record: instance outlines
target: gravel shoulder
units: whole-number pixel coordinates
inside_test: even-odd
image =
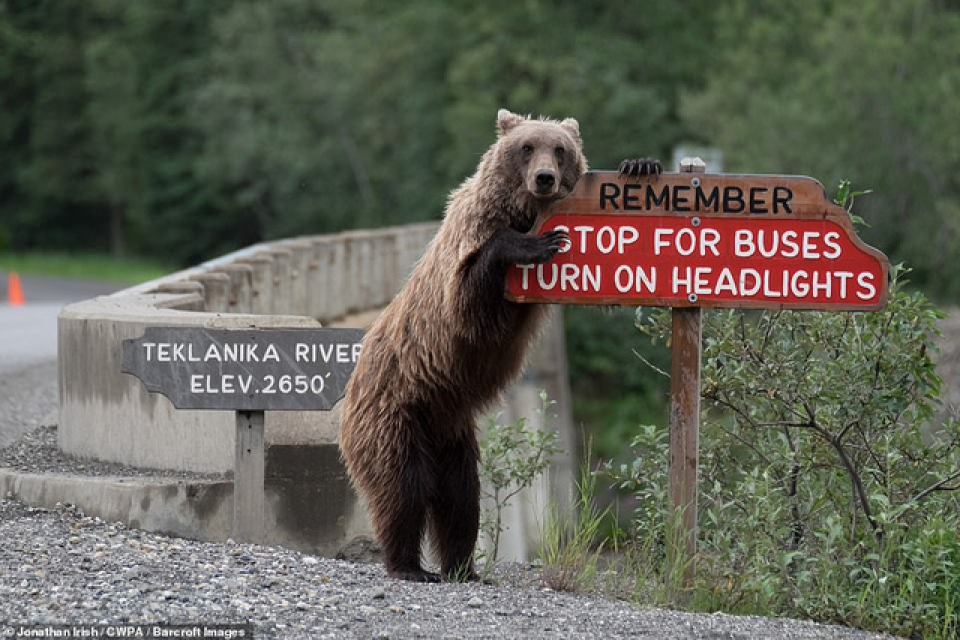
[[[70,504],[50,509],[34,508],[3,498],[0,503],[0,633],[14,633],[24,625],[169,624],[248,624],[257,638],[437,638],[460,639],[701,638],[869,639],[887,636],[800,621],[648,609],[594,595],[559,593],[543,587],[536,566],[506,563],[498,567],[491,583],[420,585],[387,578],[382,567],[317,557],[286,549],[238,543],[210,543],[167,537],[88,517]],[[54,425],[33,429],[12,445],[0,450],[0,467],[32,473],[120,476],[180,475],[73,459],[57,450]]]
[[[25,432],[32,430],[44,422],[49,422],[54,418],[57,407],[57,361],[46,361],[12,371],[0,371],[0,447],[11,445]]]
[[[0,501],[0,564],[5,579],[0,584],[0,617],[7,625],[161,623],[251,624],[257,638],[668,638],[880,638],[873,634],[797,621],[641,609],[625,603],[589,596],[558,593],[540,587],[535,568],[511,563],[498,568],[494,584],[456,584],[422,585],[387,579],[381,567],[315,557],[284,549],[232,543],[214,544],[169,538],[88,517],[68,505],[45,511],[5,500]]]

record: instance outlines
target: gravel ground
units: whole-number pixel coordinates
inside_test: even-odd
[[[743,638],[878,638],[882,636],[798,621],[640,609],[621,602],[586,596],[557,593],[540,587],[534,568],[510,563],[498,569],[494,584],[456,584],[422,585],[388,579],[380,567],[319,558],[283,549],[233,543],[215,544],[168,538],[87,517],[69,505],[50,510],[30,508],[4,499],[0,503],[0,563],[4,577],[0,585],[0,619],[7,622],[0,632],[13,634],[25,625],[188,624],[249,624],[256,638],[565,638]]]
[[[120,626],[92,628],[84,625],[152,625],[244,624],[245,637],[270,638],[406,638],[577,639],[581,638],[866,639],[887,636],[799,621],[647,609],[591,595],[558,593],[542,587],[536,567],[509,563],[498,567],[491,583],[421,585],[389,579],[381,567],[315,557],[286,549],[234,543],[216,544],[166,537],[87,517],[74,507],[63,504],[54,509],[31,508],[0,496],[0,637],[95,637],[89,629],[100,630],[100,637],[116,637],[124,631]],[[52,420],[56,385],[36,380],[12,381],[0,378],[0,423],[28,432],[0,451],[0,467],[33,473],[126,476],[197,477],[75,459],[56,449],[56,426],[36,426]],[[152,626],[126,631],[150,634]],[[168,638],[174,629],[164,625]]]
[[[57,365],[54,361],[41,363],[22,368],[5,375],[0,375],[0,447],[6,446],[15,441],[23,432],[34,428],[49,416],[53,415],[57,408]]]

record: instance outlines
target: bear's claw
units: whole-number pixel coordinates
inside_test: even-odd
[[[663,167],[660,161],[654,158],[643,157],[635,159],[626,159],[619,165],[618,174],[622,176],[637,177],[648,175],[660,175],[663,171]]]
[[[546,262],[555,256],[563,247],[565,243],[569,241],[569,235],[565,230],[555,229],[536,237],[537,248],[538,250],[534,256],[533,262],[538,263],[542,263]]]
[[[437,583],[441,582],[441,577],[438,573],[429,572],[421,569],[419,570],[410,570],[388,571],[389,576],[396,579],[425,583]]]
[[[550,248],[558,250],[562,248],[564,243],[569,240],[569,235],[567,231],[560,229],[554,229],[544,233],[541,237],[547,240]]]

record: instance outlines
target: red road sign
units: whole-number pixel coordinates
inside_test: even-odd
[[[826,199],[821,183],[810,178],[793,176],[672,173],[637,179],[620,178],[615,172],[589,172],[570,196],[552,207],[534,224],[534,234],[562,227],[570,234],[570,241],[554,259],[542,265],[517,265],[508,272],[507,297],[515,301],[579,304],[620,304],[683,307],[733,307],[855,310],[875,310],[886,304],[888,261],[882,253],[864,244],[855,233],[846,211]]]

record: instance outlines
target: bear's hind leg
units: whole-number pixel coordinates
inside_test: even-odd
[[[478,471],[478,448],[473,427],[468,430],[469,435],[443,451],[438,460],[440,470],[435,494],[430,506],[430,527],[432,541],[440,562],[443,579],[453,581],[471,581],[480,579],[474,571],[473,555],[478,535],[479,523],[479,501],[480,487]]]
[[[440,582],[440,575],[424,570],[421,563],[421,544],[427,521],[427,497],[430,492],[432,474],[425,470],[426,464],[410,463],[397,473],[401,481],[398,491],[380,501],[375,520],[378,536],[382,549],[385,567],[390,577],[417,582]]]

